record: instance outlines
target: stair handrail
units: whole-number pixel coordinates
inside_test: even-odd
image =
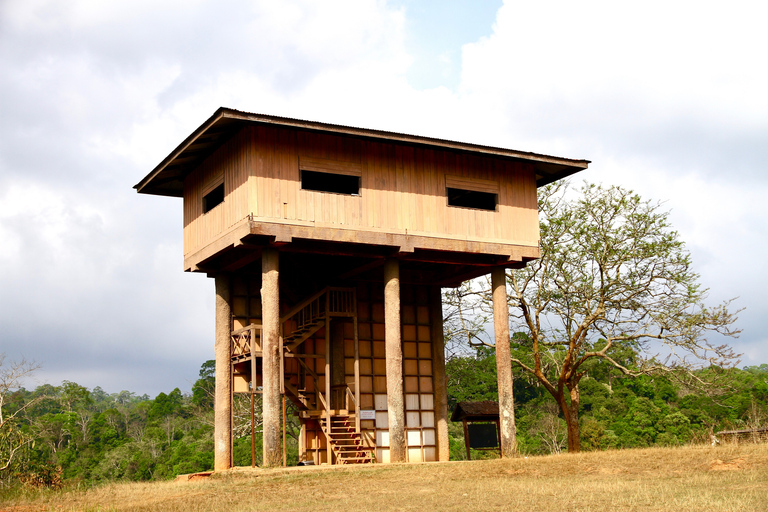
[[[346,388],[347,401],[346,406],[347,404],[347,410],[349,410],[349,400],[351,400],[354,405],[355,415],[355,426],[356,432],[360,432],[361,428],[360,427],[360,413],[357,402],[356,402],[354,394],[348,385]]]
[[[316,395],[319,399],[323,406],[328,418],[330,418],[330,411],[329,406],[326,402],[322,392],[318,390],[316,390]]]
[[[231,332],[231,336],[234,336],[239,335],[247,331],[249,331],[253,329],[259,329],[259,331],[262,327],[261,324],[251,323],[251,324]]]
[[[348,385],[346,386],[347,406],[347,410],[349,410],[348,404],[350,399],[355,406],[355,410],[357,406],[354,395]]]
[[[330,410],[328,405],[326,402],[322,392],[320,392],[317,385],[319,380],[318,375],[310,368],[306,364],[301,358],[296,358],[300,365],[303,366],[313,379],[315,384],[314,387],[315,388],[314,392],[317,398],[316,403],[318,405],[322,403],[324,409],[329,416]]]
[[[295,315],[327,293],[328,287],[322,289],[313,295],[299,303],[299,304],[295,306],[280,318],[280,323],[281,325],[285,322],[290,319]]]

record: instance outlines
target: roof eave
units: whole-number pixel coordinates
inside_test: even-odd
[[[191,134],[143,179],[134,188],[140,193],[178,197],[182,197],[185,173],[165,177],[162,181],[158,183],[158,177],[169,168],[202,137],[224,120],[241,121],[245,123],[267,124],[391,141],[429,146],[503,157],[532,163],[537,172],[537,188],[580,171],[588,167],[589,161],[570,159],[507,149],[385,131],[367,129],[244,112],[220,106],[214,114]],[[214,139],[214,147],[219,139]],[[239,126],[240,122],[232,125]]]
[[[175,197],[182,197],[184,193],[165,193],[155,190],[147,190],[147,186],[164,170],[198,139],[204,134],[220,119],[225,115],[226,108],[220,107],[212,116],[195,130],[167,156],[146,176],[137,184],[133,187],[139,193],[170,196]]]

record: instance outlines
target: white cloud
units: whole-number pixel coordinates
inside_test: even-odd
[[[689,127],[703,126],[721,134],[734,129],[766,127],[768,116],[768,98],[764,93],[768,71],[755,63],[761,60],[762,48],[768,47],[768,35],[761,27],[760,15],[768,9],[757,2],[736,2],[716,9],[697,2],[647,2],[634,8],[627,4],[606,1],[568,2],[529,2],[507,1],[499,13],[493,36],[464,47],[462,93],[491,99],[509,120],[510,131],[527,147],[546,152],[551,134],[556,130],[590,152],[599,142],[618,141],[625,148],[638,150],[656,131],[670,137]]]
[[[116,2],[11,0],[0,4],[0,60],[5,71],[0,78],[0,225],[0,351],[37,350],[38,326],[56,320],[57,336],[45,338],[45,370],[52,380],[68,378],[90,386],[152,392],[183,384],[176,376],[196,374],[197,366],[211,355],[213,285],[206,278],[181,273],[181,202],[174,199],[138,196],[130,188],[220,106],[277,115],[439,137],[594,160],[584,178],[636,188],[645,198],[669,200],[674,222],[690,245],[706,283],[720,299],[740,294],[747,303],[745,336],[756,364],[768,358],[767,350],[750,348],[764,338],[756,331],[765,312],[765,281],[747,264],[721,271],[735,260],[765,260],[765,163],[768,159],[768,83],[761,53],[768,46],[759,2],[738,2],[718,10],[687,2],[647,3],[636,9],[617,2],[505,2],[487,36],[463,47],[460,84],[416,90],[407,79],[416,54],[453,55],[454,47],[423,52],[408,45],[409,10],[381,1],[246,1],[222,3],[201,0]],[[159,361],[167,368],[164,379],[140,389],[149,380],[118,362]],[[114,385],[104,382],[110,368],[114,368]],[[105,373],[92,373],[92,365],[103,365]]]

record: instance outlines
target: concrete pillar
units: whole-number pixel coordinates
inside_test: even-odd
[[[215,395],[214,414],[214,470],[219,471],[228,469],[232,467],[232,373],[230,352],[231,348],[231,325],[230,284],[228,275],[216,275],[215,280],[216,301],[215,306]]]
[[[385,291],[385,349],[388,403],[388,412],[390,455],[390,462],[406,462],[405,420],[403,385],[403,362],[401,338],[399,261],[395,259],[390,259],[385,262],[384,269]]]
[[[279,254],[277,250],[272,248],[266,248],[262,255],[262,282],[261,295],[262,307],[263,397],[263,466],[268,467],[282,466],[281,427],[281,401],[279,336],[280,332],[279,297]]]
[[[441,289],[438,285],[430,288],[430,313],[433,371],[435,416],[437,432],[437,456],[439,461],[448,461],[450,452],[449,447],[447,397],[447,386],[445,370],[445,357]]]
[[[493,309],[499,400],[501,449],[502,457],[511,457],[517,452],[516,439],[516,432],[514,411],[513,380],[511,365],[509,326],[509,309],[507,301],[505,268],[493,268],[492,275]]]

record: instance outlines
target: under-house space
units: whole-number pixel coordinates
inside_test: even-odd
[[[263,465],[281,465],[283,400],[293,402],[300,420],[299,457],[302,462],[317,464],[412,462],[448,460],[447,404],[441,290],[489,273],[493,278],[496,340],[499,365],[499,434],[502,456],[514,451],[512,380],[509,362],[509,340],[504,271],[539,257],[537,187],[585,169],[590,162],[416,136],[262,115],[221,108],[134,187],[141,193],[184,198],[184,271],[204,273],[215,281],[216,323],[214,346],[216,361],[215,470],[232,467],[232,401],[234,393],[262,394]]]

